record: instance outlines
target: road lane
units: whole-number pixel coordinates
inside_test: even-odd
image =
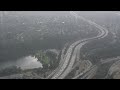
[[[77,15],[77,14],[73,12],[69,12],[77,18],[79,18],[83,20],[88,22],[89,24],[93,25],[99,29],[100,31],[99,30],[100,34],[99,32],[98,36],[91,38],[81,40],[74,43],[70,46],[68,50],[66,56],[65,54],[66,58],[65,56],[65,61],[61,67],[61,69],[60,69],[53,75],[52,79],[56,79],[57,78],[61,79],[65,77],[66,75],[67,77],[67,75],[71,70],[74,63],[76,59],[76,55],[75,55],[77,51],[78,47],[77,49],[75,47],[77,47],[77,44],[79,47],[79,43],[81,45],[81,49],[83,45],[87,43],[87,42],[92,40],[106,37],[108,33],[108,30],[93,22],[82,17]],[[76,49],[72,49],[74,48],[75,48]],[[72,54],[73,51],[73,56]]]

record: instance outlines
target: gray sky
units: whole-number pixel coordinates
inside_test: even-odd
[[[69,11],[20,11],[16,13],[27,15],[65,15],[69,13]]]

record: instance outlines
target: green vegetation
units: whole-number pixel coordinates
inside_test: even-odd
[[[57,49],[61,50],[64,46],[66,43],[73,42],[80,39],[93,36],[97,34],[97,29],[91,26],[87,23],[83,21],[76,22],[75,18],[70,15],[64,16],[64,15],[59,17],[55,16],[28,16],[13,14],[14,15],[9,14],[11,15],[6,15],[3,17],[4,19],[0,32],[0,61],[3,61],[16,60],[22,57],[33,54],[39,50],[56,49]],[[57,21],[54,20],[57,18]],[[37,30],[41,30],[42,31],[37,31]],[[66,23],[61,23],[64,22]]]
[[[17,74],[22,72],[21,68],[20,68],[16,66],[11,66],[4,69],[1,69],[0,72],[0,77],[5,76],[12,75],[13,74]]]
[[[39,62],[40,61],[43,65],[43,68],[48,68],[50,63],[50,59],[45,53],[40,50],[41,51],[38,51],[35,55],[36,59],[37,57]]]
[[[38,57],[38,61],[40,61],[42,63],[43,67],[44,70],[48,70],[47,69],[51,70],[55,69],[58,65],[59,63],[59,59],[55,58],[57,57],[57,54],[53,52],[48,50],[49,51],[45,51],[41,50],[39,51],[35,54],[34,55],[37,59]]]

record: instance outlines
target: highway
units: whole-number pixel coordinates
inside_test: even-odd
[[[74,64],[77,56],[78,50],[80,53],[80,49],[83,48],[81,47],[91,41],[96,39],[100,39],[106,37],[108,34],[108,30],[107,29],[102,27],[94,22],[84,18],[84,17],[77,15],[75,12],[71,11],[70,10],[70,14],[76,17],[76,19],[81,19],[89,23],[89,24],[94,26],[98,28],[100,30],[98,32],[100,33],[98,35],[94,37],[81,40],[77,41],[71,45],[70,46],[68,49],[63,61],[54,72],[54,73],[51,77],[51,79],[62,79],[66,77],[69,73],[73,67]]]
[[[120,67],[120,59],[118,60],[111,65],[108,71],[106,77],[105,75],[105,79],[109,77],[108,76],[112,75],[114,73],[118,72],[120,69],[119,65]]]
[[[76,60],[77,58],[77,60],[81,60],[79,55],[80,55],[81,48],[86,44],[90,42],[91,41],[98,39],[104,38],[108,35],[108,31],[107,29],[102,27],[94,22],[83,17],[78,15],[78,14],[72,11],[70,11],[70,14],[76,18],[77,19],[83,20],[84,21],[95,27],[99,29],[98,32],[99,32],[97,36],[91,38],[87,38],[80,40],[77,41],[70,45],[65,55],[63,55],[65,48],[63,49],[62,53],[61,60],[58,67],[46,78],[44,79],[62,79],[66,77],[71,71],[73,68],[74,64]],[[85,70],[76,76],[72,78],[74,79],[78,78],[82,79],[86,78],[87,79],[92,78],[96,71],[98,67],[95,65],[92,66],[91,62],[90,65],[85,69],[87,70]]]
[[[91,79],[96,73],[98,67],[96,66],[98,65],[93,65],[89,71],[88,71],[81,77],[78,79]]]
[[[82,60],[80,58],[81,48],[86,44],[94,40],[96,40],[104,38],[108,35],[108,30],[105,28],[92,21],[85,18],[72,11],[70,11],[70,14],[76,18],[77,19],[83,20],[84,21],[97,28],[98,28],[98,35],[94,37],[90,38],[86,38],[82,40],[79,40],[70,45],[67,50],[66,54],[64,54],[66,47],[64,47],[62,51],[61,58],[59,65],[47,78],[43,78],[46,79],[63,79],[76,67],[73,67],[78,65],[76,64],[75,66],[75,61],[79,61],[81,63]],[[88,60],[89,65],[88,66],[87,68],[72,78],[73,79],[88,79],[92,78],[95,74],[98,68],[97,63],[96,65],[92,65],[92,63]],[[117,60],[120,60],[120,57],[115,57],[117,58],[111,58],[103,60],[100,60],[99,64],[104,64],[114,61],[118,61],[114,63],[110,68],[107,75],[106,74],[106,78],[107,76],[112,74],[112,72],[116,70],[116,68],[120,62],[120,61]],[[20,77],[22,78],[24,76],[21,74],[17,74],[19,75],[11,75],[11,78]],[[120,15],[120,13],[115,13],[118,15]],[[8,77],[3,77],[6,78],[10,78]],[[38,78],[40,78],[39,76]]]
[[[108,62],[116,61],[120,59],[119,55],[118,57],[114,58],[109,58],[104,60],[100,60],[101,64],[110,63]]]
[[[80,77],[81,76],[87,74],[85,73],[89,71],[93,68],[90,67],[92,67],[92,63],[88,60],[83,60],[86,61],[88,64],[86,68],[83,67],[84,69],[82,72],[79,72],[81,73],[77,75],[72,78],[72,79],[76,79]],[[82,68],[82,67],[81,67],[81,68]]]

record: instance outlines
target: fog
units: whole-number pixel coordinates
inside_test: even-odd
[[[0,63],[0,69],[5,68],[12,66],[16,66],[19,67],[24,70],[27,69],[37,68],[41,67],[42,69],[42,65],[38,60],[37,62],[38,59],[34,57],[30,56],[26,56],[26,57],[21,58],[15,61],[9,61],[2,63]]]
[[[59,15],[57,16],[69,14],[69,11],[5,11],[3,12],[7,14],[8,13],[13,13],[14,15],[14,13],[22,15],[29,15],[27,16],[32,15],[46,15],[44,16],[49,15],[47,16],[52,15]],[[94,14],[101,14],[102,12],[102,14],[106,13],[104,14],[114,12],[112,11],[76,11],[74,12],[79,12],[81,14],[85,14],[89,15]],[[2,12],[1,10],[0,13]],[[113,11],[116,12],[118,11]]]
[[[97,37],[97,36],[100,32],[102,36],[96,39],[94,39],[90,41],[84,45],[82,47],[79,51],[80,53],[80,60],[89,60],[93,65],[99,63],[100,60],[106,60],[104,59],[120,56],[120,12],[116,11],[72,11],[76,13],[71,14],[70,11],[0,11],[0,65],[0,69],[2,69],[0,73],[1,76],[20,73],[26,73],[29,68],[30,70],[35,69],[32,72],[43,75],[47,76],[47,74],[54,70],[61,64],[61,60],[64,60],[64,57],[69,49],[70,45],[71,45],[80,40],[82,40]],[[11,72],[11,69],[8,69],[12,66],[16,66],[19,67],[23,70],[22,72],[15,68],[12,70],[16,72]],[[73,52],[76,47],[75,45],[72,51],[71,49],[71,58]],[[9,70],[4,72],[5,68],[8,68],[5,70]],[[82,17],[86,19],[83,19],[78,17]],[[102,27],[103,31],[100,31]],[[66,66],[69,66],[69,62],[68,65]],[[53,51],[55,50],[56,52]]]
[[[54,16],[58,15],[59,17],[61,15],[65,15],[69,13],[68,11],[15,11],[16,14],[24,15],[28,15],[28,16],[32,15],[36,15],[37,17],[37,15],[48,16],[52,15],[52,16],[56,15]]]

